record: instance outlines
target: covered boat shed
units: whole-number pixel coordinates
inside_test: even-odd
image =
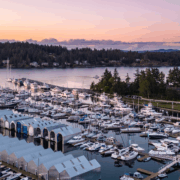
[[[39,169],[39,172],[38,173],[40,177],[43,177],[43,179],[46,179],[50,168],[55,164],[59,163],[63,163],[65,161],[73,159],[74,158],[71,154],[63,157],[57,157],[56,159],[52,160],[50,160],[41,164],[38,169]]]
[[[49,180],[65,179],[80,179],[85,176],[87,176],[86,172],[87,173],[93,171],[99,173],[101,169],[101,167],[99,163],[95,160],[88,161],[84,156],[80,156],[80,157],[72,159],[72,160],[65,161],[61,163],[56,164],[49,169]],[[99,174],[94,173],[94,176],[99,176]],[[97,177],[95,178],[95,177],[91,179],[98,179]]]
[[[31,160],[39,158],[46,155],[54,153],[52,149],[49,148],[49,149],[38,150],[35,152],[27,154],[18,159],[18,167],[26,171],[27,171],[28,164]]]
[[[35,145],[32,143],[27,143],[25,142],[24,144],[22,140],[22,144],[20,144],[16,146],[14,146],[10,148],[6,149],[1,152],[1,157],[3,161],[9,163],[9,155],[14,152],[18,151],[22,149],[24,149],[24,150],[29,148]]]
[[[46,156],[39,157],[30,161],[29,163],[28,161],[27,170],[27,171],[33,174],[37,174],[38,167],[43,163],[44,163],[51,160],[57,159],[58,157],[62,157],[65,155],[60,151],[58,152],[53,152],[55,153],[44,155]]]
[[[27,155],[27,154],[35,152],[39,150],[43,150],[44,148],[41,146],[36,146],[33,144],[35,146],[29,147],[31,148],[22,149],[18,151],[16,151],[9,155],[9,164],[13,165],[14,161],[16,166],[17,168],[18,166],[18,159],[22,157],[23,155]]]

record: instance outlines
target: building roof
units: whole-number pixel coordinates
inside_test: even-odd
[[[9,149],[6,149],[7,154],[9,155],[13,153],[14,152],[18,151],[22,149],[24,150],[29,148],[33,146],[36,146],[32,143],[25,143],[27,142],[20,144],[21,145],[14,146]]]
[[[43,163],[47,162],[47,161],[55,159],[59,157],[63,157],[65,155],[60,151],[56,152],[51,153],[53,154],[48,154],[44,156],[36,158],[37,159],[33,159],[34,163],[38,166],[38,164],[41,165]]]
[[[23,155],[27,155],[27,154],[35,152],[39,150],[43,150],[43,147],[41,146],[36,146],[32,147],[34,146],[31,147],[26,149],[22,149],[18,151],[14,152],[13,152],[17,158],[19,158],[23,156]]]
[[[73,155],[69,154],[69,155],[62,157],[52,160],[49,161],[43,164],[46,168],[48,170],[54,165],[58,163],[61,163],[65,161],[70,160],[74,158]]]
[[[38,159],[36,158],[44,156],[48,154],[54,153],[52,149],[49,148],[49,149],[38,150],[37,152],[33,152],[33,153],[22,156],[27,163],[34,159]]]
[[[0,110],[0,118],[3,118],[1,117],[5,115],[9,115],[13,114],[13,111],[9,109],[4,109],[6,110]]]

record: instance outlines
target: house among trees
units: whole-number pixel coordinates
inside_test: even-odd
[[[42,62],[41,65],[41,66],[48,67],[49,65],[50,64],[46,62]]]
[[[37,62],[33,61],[35,62],[30,63],[30,66],[34,67],[38,67],[39,66]]]
[[[55,62],[53,62],[53,66],[55,67],[59,67],[59,63]]]
[[[73,64],[79,65],[79,61],[77,60],[73,62],[75,63]]]

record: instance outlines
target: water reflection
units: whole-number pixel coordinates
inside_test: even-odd
[[[29,136],[25,134],[18,133],[13,130],[12,131],[7,129],[1,128],[0,126],[0,134],[2,134],[4,136],[9,136],[11,138],[18,138],[20,140],[24,139],[27,143],[34,143],[34,145],[38,146],[40,145],[44,147],[44,149],[50,148],[54,151],[62,151],[64,153],[72,149],[70,148],[66,145],[62,145],[62,140],[57,142],[57,143],[53,141],[49,141],[45,139],[35,138],[31,136]]]

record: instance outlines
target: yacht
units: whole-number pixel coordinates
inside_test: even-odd
[[[16,173],[12,175],[11,175],[6,178],[6,180],[13,180],[18,179],[21,175],[21,173]]]
[[[171,133],[174,129],[174,127],[166,127],[164,130],[165,133]]]
[[[143,119],[146,121],[153,121],[155,119],[154,116],[148,116]]]
[[[172,143],[176,145],[179,145],[179,141],[170,139],[164,139],[159,141],[163,144],[164,143],[168,144],[166,143]]]
[[[111,158],[116,159],[119,157],[120,157],[126,153],[129,152],[129,147],[119,150],[118,148],[111,156]]]
[[[137,133],[141,132],[141,129],[139,128],[124,128],[126,129],[121,129],[121,132],[124,133]]]
[[[24,84],[24,87],[29,88],[30,88],[30,84],[29,80],[26,79],[23,84]]]
[[[168,136],[168,135],[163,133],[157,132],[151,132],[153,133],[149,133],[149,138],[154,139],[167,138]]]
[[[99,96],[99,100],[104,101],[109,101],[108,97],[104,94],[106,93],[104,93]]]
[[[79,93],[78,96],[82,98],[88,98],[89,96],[89,94],[88,94],[84,92],[85,93]]]
[[[9,176],[13,175],[13,172],[11,171],[9,172],[5,172],[4,175],[1,171],[0,174],[0,178],[3,179],[4,179]]]
[[[138,146],[138,144],[131,144],[132,149],[135,151],[141,152],[145,150],[145,149]]]
[[[175,124],[174,122],[174,126],[180,126],[180,122],[176,122]]]
[[[100,77],[97,75],[92,78],[98,79]]]
[[[93,144],[93,143],[89,141],[87,142],[83,143],[85,144],[80,145],[80,148],[85,148],[89,146],[92,146]]]
[[[8,82],[12,82],[12,78],[8,78],[7,81]]]
[[[40,85],[40,89],[44,91],[46,91],[50,90],[50,88],[48,84],[44,83],[41,87]]]
[[[126,155],[121,156],[121,160],[128,161],[133,159],[137,157],[138,153],[139,152],[132,151],[125,154]]]
[[[173,151],[169,150],[160,150],[156,151],[154,150],[150,150],[149,153],[151,155],[175,155],[175,153]]]
[[[163,117],[159,118],[157,118],[154,120],[158,123],[159,123],[165,120],[165,118]]]
[[[58,87],[56,87],[51,90],[53,93],[61,93],[63,91]]]
[[[13,78],[12,83],[17,84],[18,83],[18,79],[14,79]]]
[[[74,136],[71,140],[67,141],[68,144],[72,144],[80,142],[86,140],[80,136]]]
[[[113,147],[108,150],[101,152],[102,153],[100,154],[105,156],[113,154],[116,150],[117,152],[117,147]]]
[[[96,151],[100,149],[103,144],[104,146],[104,143],[101,143],[98,142],[94,143],[91,147],[90,146],[88,150],[91,151]]]
[[[135,172],[133,175],[133,177],[139,179],[143,179],[143,177],[139,172]]]
[[[31,90],[36,91],[38,88],[38,86],[36,82],[30,84]]]
[[[103,144],[99,150],[99,153],[101,153],[105,151],[110,150],[113,146],[114,145],[109,145]]]
[[[50,116],[52,117],[52,118],[56,120],[57,119],[64,118],[66,115],[66,113],[58,113]]]

